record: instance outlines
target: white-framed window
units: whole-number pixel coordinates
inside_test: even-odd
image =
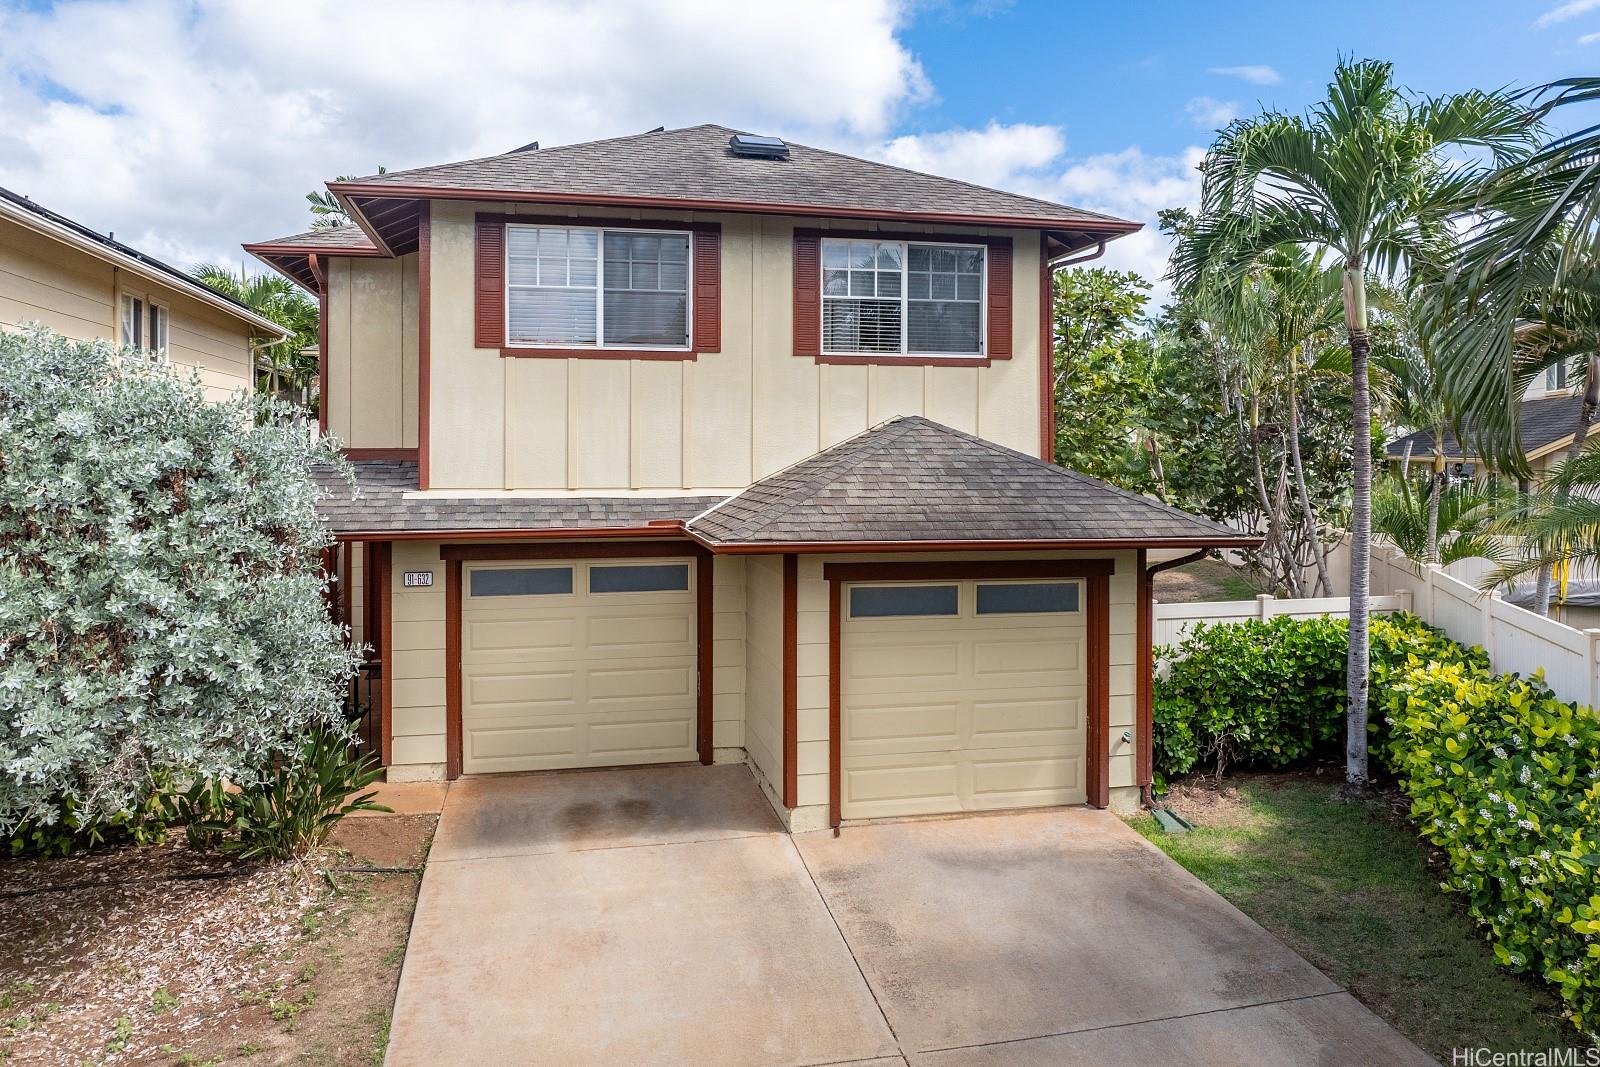
[[[1547,367],[1545,374],[1545,383],[1546,391],[1558,391],[1568,387],[1568,365],[1564,359],[1557,363]]]
[[[512,347],[574,347],[688,350],[691,330],[691,244],[689,232],[601,227],[572,227],[513,223],[506,226],[506,342]]]
[[[124,293],[121,297],[120,343],[148,353],[153,357],[165,358],[168,350],[169,336],[169,310],[164,306],[153,302],[141,295]]]
[[[822,297],[822,353],[927,356],[978,356],[984,354],[985,304],[987,257],[984,245],[839,238],[824,238],[821,243]]]

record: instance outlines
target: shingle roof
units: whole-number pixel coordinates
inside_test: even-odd
[[[352,461],[356,479],[355,492],[341,474],[331,468],[319,468],[314,474],[324,494],[317,508],[321,516],[337,534],[562,529],[603,530],[642,527],[654,521],[683,521],[724,498],[717,496],[649,497],[477,497],[405,496],[418,488],[418,467],[414,461]]]
[[[311,230],[291,236],[253,243],[246,246],[250,250],[270,251],[276,247],[297,250],[314,250],[325,249],[347,254],[353,251],[377,252],[376,248],[364,232],[356,224],[345,224],[333,227]]]
[[[1519,408],[1519,436],[1523,453],[1532,453],[1573,434],[1582,399],[1580,395],[1563,395],[1521,401]],[[1431,431],[1420,430],[1391,441],[1386,448],[1387,457],[1398,459],[1404,457],[1406,442],[1412,443],[1412,457],[1421,458],[1434,455],[1434,436]],[[1475,450],[1464,448],[1454,434],[1446,429],[1442,453],[1445,458],[1462,460],[1475,458]],[[1469,419],[1463,425],[1468,441],[1472,441],[1472,427]]]
[[[1108,215],[792,143],[788,161],[740,157],[730,151],[728,140],[737,130],[711,124],[506,154],[382,174],[329,185],[333,188],[359,187],[369,196],[389,186],[402,196],[405,190],[460,190],[520,193],[550,192],[562,195],[718,202],[757,206],[835,208],[847,210],[989,217],[1049,226],[1120,232],[1139,227]]]
[[[689,532],[713,544],[800,544],[820,542],[1013,541],[1093,541],[1225,544],[1258,539],[1158,502],[919,417],[903,417],[889,421],[758,482],[689,523]]]

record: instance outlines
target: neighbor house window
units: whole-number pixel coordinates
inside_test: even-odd
[[[121,343],[157,356],[166,356],[168,345],[168,309],[139,296],[124,294],[121,299]]]
[[[510,224],[506,229],[506,339],[511,346],[684,349],[690,344],[690,238],[687,232],[525,225]]]
[[[1545,378],[1546,391],[1554,391],[1566,388],[1568,383],[1567,376],[1568,369],[1565,359],[1546,369]]]
[[[829,354],[882,354],[972,356],[983,354],[985,247],[973,245],[825,238],[821,243],[822,293],[822,352]]]

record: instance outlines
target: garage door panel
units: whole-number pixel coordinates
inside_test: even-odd
[[[904,746],[910,750],[949,749],[956,747],[959,738],[962,704],[954,701],[940,702],[931,699],[875,705],[864,703],[853,705],[842,742],[852,751],[871,752],[873,743],[889,742],[892,746]]]
[[[577,677],[573,671],[530,673],[521,671],[504,673],[492,672],[479,668],[465,673],[464,702],[475,710],[489,710],[501,705],[517,705],[559,703],[572,704],[577,694]]]
[[[591,617],[587,622],[588,645],[590,653],[600,655],[629,655],[633,656],[692,655],[694,638],[692,618],[681,610],[671,614],[635,614]]]
[[[1082,758],[1078,751],[1069,754],[1065,752],[1052,756],[1039,754],[1023,759],[994,759],[978,757],[971,761],[973,807],[998,808],[1084,803],[1086,799],[1082,773]]]
[[[492,727],[477,726],[464,732],[464,753],[475,761],[501,761],[523,757],[570,758],[576,751],[578,732],[576,724],[569,722],[541,726],[523,725]]]
[[[693,661],[681,664],[643,665],[611,668],[597,667],[588,670],[587,696],[590,702],[633,701],[645,700],[676,704],[694,695],[694,666]]]
[[[693,725],[680,719],[664,719],[644,722],[613,722],[599,721],[592,723],[589,729],[590,754],[596,756],[622,757],[629,755],[647,755],[651,757],[650,762],[666,762],[660,757],[674,753],[694,753]]]
[[[579,575],[573,593],[556,596],[465,597],[462,606],[462,770],[475,773],[686,761],[697,758],[697,669],[694,595],[680,592],[590,593],[583,578],[589,563],[574,561]]]
[[[972,746],[985,748],[1075,744],[1084,741],[1084,710],[1081,698],[1056,691],[1045,690],[1036,696],[973,701],[970,737]]]
[[[960,614],[939,617],[843,619],[841,672],[841,799],[845,818],[870,818],[1085,802],[1083,769],[1087,730],[1086,618],[1082,611],[975,615],[976,581],[960,582]]]
[[[916,641],[889,640],[853,649],[849,671],[852,679],[861,681],[880,680],[898,686],[921,679],[955,677],[959,672],[960,643],[954,640],[928,641],[924,638]]]
[[[904,762],[901,758],[891,757],[892,762],[865,760],[862,765],[846,769],[842,784],[843,800],[853,817],[866,818],[911,814],[961,811],[962,767],[953,760],[931,759],[925,762]]]
[[[522,655],[571,649],[578,631],[578,620],[570,615],[532,619],[498,618],[475,618],[465,622],[462,649],[464,663],[480,655],[511,654]]]
[[[1026,640],[1010,636],[999,638],[976,637],[972,640],[973,654],[973,674],[987,684],[1026,685],[1053,684],[1071,684],[1070,675],[1079,672],[1082,659],[1081,641],[1067,631],[1045,631],[1029,630],[1010,633],[1026,632],[1030,635]],[[1046,677],[1040,681],[1004,679],[996,676],[1016,675],[1021,673]]]

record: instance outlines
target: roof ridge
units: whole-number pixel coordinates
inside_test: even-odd
[[[1221,524],[1203,516],[1196,516],[1174,506],[1102,480],[991,441],[972,435],[922,416],[913,416],[944,433],[962,438],[980,445],[992,451],[1020,458],[1040,467],[1110,492],[1114,494],[1165,513],[1173,513],[1189,519],[1199,518],[1221,529],[1228,529]]]
[[[1107,221],[1118,222],[1128,221],[1115,216],[1029,195],[927,171],[921,171],[877,160],[795,142],[786,142],[793,147],[799,147],[811,151],[881,167],[901,173],[923,178],[929,177],[985,192],[1013,197],[1056,209],[1066,208],[1072,211]]]
[[[899,423],[909,427],[914,416],[896,416],[869,427],[834,445],[815,453],[753,483],[724,503],[736,500],[757,486],[768,482],[825,454],[878,433],[878,439],[857,453],[821,467],[814,476],[779,494],[777,499],[741,525],[741,536],[747,538],[768,525],[829,481],[837,480],[904,434],[904,429],[897,430]]]
[[[532,150],[543,156],[569,150],[665,134],[681,133],[704,128],[716,128],[729,129],[712,123],[702,123],[696,125],[657,131],[653,130],[558,145]],[[355,183],[412,175],[436,170],[517,157],[525,153],[513,150],[459,160],[353,178],[350,182]]]

